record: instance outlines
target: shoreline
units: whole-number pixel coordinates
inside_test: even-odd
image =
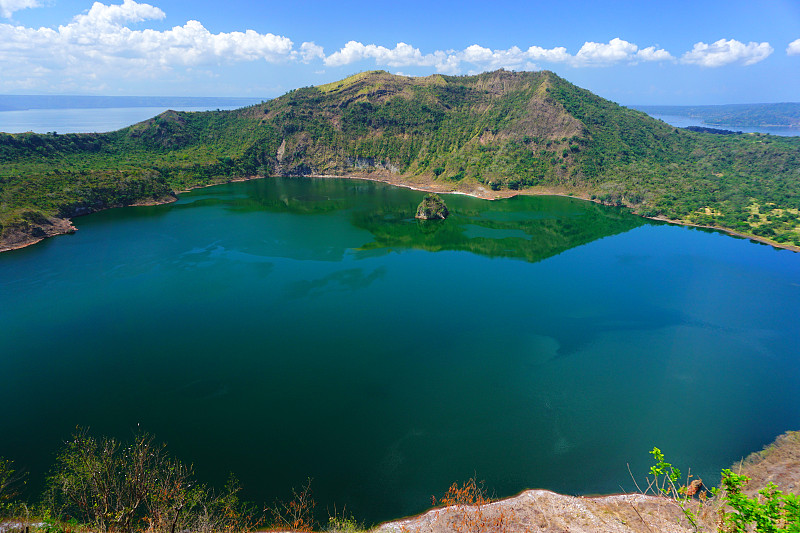
[[[510,198],[517,196],[556,196],[572,198],[591,202],[601,205],[607,205],[602,202],[590,198],[588,194],[575,191],[570,192],[560,188],[538,187],[518,191],[504,190],[496,191],[480,186],[461,189],[430,181],[418,182],[408,181],[390,174],[372,173],[364,175],[338,175],[312,174],[301,176],[289,176],[323,179],[346,179],[371,181],[418,191],[441,194],[461,194],[484,200],[496,200]],[[227,180],[213,183],[201,184],[174,192],[172,196],[139,202],[125,206],[115,205],[67,218],[51,218],[52,224],[42,229],[43,235],[31,236],[10,244],[0,243],[0,253],[24,248],[40,242],[47,238],[74,233],[79,230],[71,223],[74,218],[100,211],[122,207],[153,206],[173,203],[179,199],[179,195],[197,189],[233,183],[269,178],[274,176],[256,176],[237,177]],[[746,239],[775,248],[800,253],[800,246],[786,243],[778,243],[763,237],[741,233],[731,229],[715,226],[700,225],[678,220],[673,220],[662,216],[652,217],[632,213],[637,216],[651,220],[688,227],[718,231],[733,237]]]
[[[28,235],[24,236],[17,241],[7,244],[0,242],[0,253],[25,248],[51,237],[75,233],[79,229],[72,224],[72,220],[68,218],[51,218],[46,226],[34,226],[41,231],[41,235]]]
[[[478,187],[484,194],[459,190],[451,190],[441,187],[432,187],[428,184],[411,184],[387,178],[360,176],[311,175],[305,177],[329,179],[357,179],[378,182],[419,191],[446,194],[461,194],[485,200],[494,200],[510,198],[517,196],[557,196],[577,199],[591,202],[601,205],[608,205],[590,198],[588,194],[561,192],[557,189],[543,188],[534,188],[516,191],[493,191]],[[730,236],[747,239],[779,249],[784,249],[795,252],[800,252],[800,246],[784,243],[778,243],[763,237],[741,233],[731,229],[715,226],[701,225],[683,221],[670,219],[663,216],[650,217],[631,212],[631,214],[647,219],[681,226],[719,231]]]

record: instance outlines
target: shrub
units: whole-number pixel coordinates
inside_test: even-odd
[[[800,499],[798,495],[789,493],[785,494],[777,488],[775,484],[771,482],[765,487],[758,491],[759,496],[749,497],[743,493],[742,488],[749,481],[748,477],[737,474],[726,468],[722,473],[723,498],[733,511],[723,513],[725,531],[733,533],[744,533],[751,530],[749,525],[755,525],[755,531],[759,533],[800,533]]]
[[[4,517],[13,512],[15,505],[15,500],[25,482],[26,473],[17,471],[12,467],[13,462],[7,459],[0,457],[0,517]]]
[[[154,443],[153,437],[144,433],[136,435],[132,443],[125,445],[112,438],[96,439],[85,430],[79,428],[57,457],[55,468],[50,476],[45,505],[52,515],[61,520],[74,519],[102,531],[130,531],[138,529],[174,533],[179,530],[208,531],[237,531],[250,528],[261,521],[250,508],[238,501],[238,493],[241,489],[235,478],[231,478],[222,494],[218,496],[210,489],[196,481],[192,467],[168,455],[165,445]]]

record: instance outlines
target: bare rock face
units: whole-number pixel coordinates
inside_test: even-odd
[[[449,211],[443,200],[436,193],[428,193],[418,207],[415,218],[425,220],[432,220],[445,219],[449,215]]]
[[[30,212],[24,216],[23,221],[4,227],[0,224],[0,252],[21,248],[35,243],[52,236],[73,233],[77,230],[67,218],[48,217],[34,212]]]
[[[422,515],[384,524],[377,528],[376,533],[451,533],[460,532],[477,533],[490,532],[591,533],[688,533],[695,531],[682,514],[680,508],[674,501],[664,497],[636,494],[589,498],[567,496],[543,490],[530,490],[508,499],[481,505],[457,505],[431,510]]]

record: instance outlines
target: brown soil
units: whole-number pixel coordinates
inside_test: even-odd
[[[772,443],[759,452],[755,452],[730,468],[733,472],[749,477],[751,481],[744,488],[745,493],[752,496],[762,487],[772,481],[781,491],[800,494],[800,431],[790,431],[780,436]]]

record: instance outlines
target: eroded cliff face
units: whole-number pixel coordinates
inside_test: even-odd
[[[297,89],[264,103],[232,111],[185,112],[169,111],[119,131],[102,134],[0,134],[0,225],[18,224],[21,210],[30,208],[46,216],[66,218],[90,211],[162,197],[176,191],[255,176],[304,176],[377,177],[415,187],[427,183],[432,190],[466,191],[483,189],[508,195],[520,191],[556,192],[591,198],[610,205],[627,206],[643,216],[714,227],[769,239],[770,244],[789,247],[800,244],[796,216],[798,144],[790,138],[763,139],[751,136],[718,136],[684,131],[589,93],[550,72],[512,72],[501,70],[470,76],[403,77],[380,71],[364,72],[334,83]],[[767,225],[752,216],[752,206],[767,206],[774,216]]]
[[[12,224],[5,228],[0,243],[0,252],[21,248],[38,242],[48,237],[72,233],[77,231],[69,219],[50,217],[40,217],[36,220]]]

